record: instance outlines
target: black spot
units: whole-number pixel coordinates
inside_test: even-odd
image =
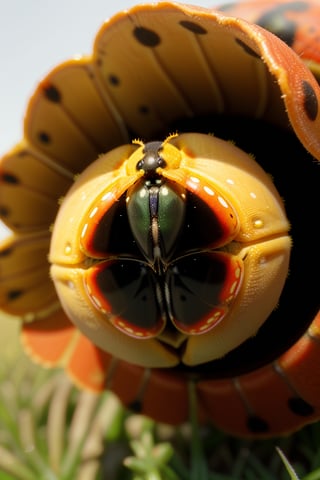
[[[57,88],[52,85],[47,85],[43,90],[45,95],[48,100],[54,103],[59,103],[61,100],[61,96],[60,92]]]
[[[132,402],[128,405],[128,408],[135,413],[141,413],[142,411],[142,406],[141,401],[137,400]]]
[[[145,105],[143,105],[139,106],[139,109],[138,109],[141,114],[148,114],[150,110],[149,111],[149,107]]]
[[[179,22],[181,26],[192,32],[196,34],[201,34],[199,35],[207,34],[207,30],[200,25],[194,22],[188,21],[189,20],[184,20]]]
[[[13,250],[13,249],[9,247],[10,248],[8,248],[1,250],[0,251],[0,257],[6,257],[12,254]]]
[[[235,39],[236,43],[248,54],[255,58],[261,58],[259,54],[257,53],[250,47],[244,42],[241,39],[237,38]]]
[[[294,1],[282,5],[278,5],[263,15],[258,18],[255,23],[268,30],[273,33],[291,47],[293,45],[297,28],[298,27],[297,23],[291,20],[286,17],[286,13],[291,11],[296,12],[300,12],[304,11],[309,8],[305,2],[301,1]]]
[[[269,430],[269,426],[267,422],[263,419],[260,417],[253,415],[252,415],[248,417],[247,422],[247,427],[250,432],[259,434],[260,433],[267,433]]]
[[[300,397],[290,397],[288,401],[288,405],[291,411],[297,415],[299,416],[306,417],[311,415],[314,413],[314,409],[312,405],[311,405]]]
[[[135,37],[138,41],[138,42],[145,46],[150,47],[154,47],[160,44],[161,40],[159,35],[155,32],[152,30],[148,29],[144,27],[136,27],[133,31],[134,38]]]
[[[119,77],[113,74],[110,74],[108,78],[110,84],[114,86],[118,86],[120,84],[120,80]]]
[[[41,143],[45,144],[49,144],[51,142],[51,138],[49,134],[43,131],[42,131],[38,133],[38,139],[39,139]]]
[[[0,205],[0,216],[3,217],[8,217],[10,213],[9,209],[5,206],[1,205],[3,206]]]
[[[18,298],[23,294],[23,290],[12,290],[7,293],[7,297],[9,301],[12,301]]]
[[[13,174],[8,173],[4,172],[5,173],[2,173],[0,177],[3,182],[5,183],[14,184],[18,184],[19,182],[19,181],[18,177]]]
[[[313,121],[316,119],[318,112],[318,100],[314,90],[310,83],[304,80],[302,82],[302,86],[304,97],[304,109],[309,119],[309,120]]]

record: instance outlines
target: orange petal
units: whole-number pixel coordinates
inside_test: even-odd
[[[71,174],[56,167],[53,161],[48,159],[44,156],[30,150],[30,146],[23,141],[6,154],[0,161],[0,214],[1,218],[9,228],[15,231],[28,231],[41,230],[48,231],[50,225],[54,220],[58,207],[58,200],[71,184],[73,179]]]
[[[59,366],[65,366],[68,373],[75,383],[81,387],[98,392],[105,390],[106,379],[113,356],[101,350],[88,340],[70,321],[63,311],[59,310],[45,319],[39,320],[23,325],[21,338],[23,345],[26,351],[33,359],[39,363],[49,367]]]
[[[53,311],[54,306],[58,304],[56,293],[52,282],[49,277],[49,267],[47,257],[49,246],[49,232],[40,232],[21,235],[14,235],[6,239],[0,243],[0,308],[10,314],[21,316],[22,319],[31,320],[38,317],[44,317],[44,312]]]
[[[70,355],[72,349],[79,335],[78,331],[72,324],[63,311],[61,309],[45,319],[40,319],[33,322],[25,324],[22,329],[21,340],[26,352],[37,362],[49,367],[60,365],[66,361]]]
[[[78,337],[70,359],[67,366],[67,371],[76,384],[83,388],[89,389],[96,392],[100,392],[106,389],[106,379],[111,368],[113,357],[108,353],[103,351],[90,342],[87,337],[78,332]]]

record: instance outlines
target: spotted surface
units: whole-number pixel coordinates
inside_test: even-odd
[[[155,419],[176,424],[186,420],[188,413],[186,376],[198,379],[196,389],[202,416],[228,432],[238,435],[272,435],[291,431],[320,417],[320,388],[315,366],[319,364],[320,320],[317,282],[307,282],[310,262],[317,271],[320,267],[318,257],[310,258],[310,228],[317,216],[319,172],[316,160],[320,158],[319,89],[315,80],[302,64],[302,58],[317,76],[319,59],[319,7],[317,1],[266,1],[238,3],[224,9],[223,15],[204,9],[163,3],[155,6],[138,6],[108,21],[98,33],[92,57],[69,61],[57,67],[40,84],[30,101],[26,117],[23,142],[2,158],[0,168],[0,216],[15,233],[0,247],[0,304],[2,309],[25,320],[22,336],[25,347],[32,356],[48,365],[63,364],[80,385],[99,391],[106,387],[113,389],[126,404],[134,405]],[[278,305],[253,339],[249,339],[223,357],[194,366],[178,364],[172,351],[183,350],[180,336],[165,334],[161,343],[146,338],[137,350],[135,339],[127,338],[110,325],[111,353],[99,347],[100,338],[90,339],[89,330],[96,328],[102,317],[91,317],[92,324],[81,331],[70,322],[68,308],[64,313],[49,277],[48,250],[58,206],[77,175],[102,154],[127,143],[102,171],[109,179],[136,147],[129,142],[138,137],[146,141],[163,139],[173,131],[181,131],[186,126],[188,132],[202,131],[233,140],[247,152],[254,153],[257,160],[273,178],[285,202],[293,239],[290,272]],[[62,272],[65,265],[85,266],[86,254],[78,247],[83,225],[75,228],[77,216],[83,215],[82,200],[102,188],[101,184],[94,182],[75,205],[65,226],[76,233],[55,250],[57,267],[53,274],[59,279],[62,298],[73,296],[80,312],[85,293],[82,278],[76,267],[71,279]],[[277,227],[275,219],[247,215],[239,202],[235,208],[241,224],[239,242],[244,242],[249,232],[256,239],[262,236],[266,225]],[[267,262],[276,262],[287,243],[278,247],[273,243],[269,251],[256,260],[262,275],[242,280],[256,289],[265,283]],[[188,172],[196,194],[211,197],[215,189],[204,180],[204,175],[215,176],[204,163],[201,175]],[[185,357],[189,362],[216,346],[209,334],[196,337]],[[299,57],[272,36],[251,23],[258,23],[281,36]],[[240,194],[255,202],[255,189],[246,190],[243,180]],[[167,368],[145,368],[140,366],[146,358]],[[236,187],[229,174],[222,179],[223,189]],[[117,352],[130,352],[131,361],[120,360]],[[255,265],[254,258],[247,255],[245,271]],[[250,24],[227,17],[234,14],[247,18]],[[279,161],[279,143],[288,154]],[[237,318],[245,328],[248,314]],[[186,181],[182,168],[176,182]],[[119,188],[125,191],[130,184],[123,180]],[[190,166],[200,155],[190,156]],[[118,243],[125,246],[127,238],[120,238]],[[111,188],[117,199],[121,195]],[[163,408],[169,402],[172,409]],[[93,212],[91,205],[85,211]]]

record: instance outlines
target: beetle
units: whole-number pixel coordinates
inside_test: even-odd
[[[281,201],[269,177],[254,161],[231,144],[205,134],[185,134],[163,141],[122,147],[112,150],[91,165],[80,175],[62,203],[56,222],[50,248],[51,274],[64,309],[76,325],[101,348],[125,360],[148,367],[170,367],[178,364],[197,365],[219,358],[255,334],[277,304],[287,275],[291,242],[288,236],[289,226]],[[120,331],[119,346],[115,341],[114,327]],[[137,350],[136,339],[145,340]],[[133,152],[127,160],[121,161],[128,156],[129,146]],[[122,162],[117,170],[114,162]],[[178,351],[172,352],[173,344]]]
[[[0,294],[2,310],[23,320],[22,343],[34,359],[47,366],[63,365],[78,384],[96,391],[111,388],[126,405],[136,408],[159,421],[176,424],[188,419],[188,383],[195,382],[201,420],[208,420],[234,436],[271,436],[290,432],[319,418],[320,385],[316,369],[320,354],[319,281],[309,281],[311,227],[317,218],[320,147],[318,103],[320,91],[314,76],[294,49],[303,35],[305,45],[316,44],[312,14],[309,26],[295,30],[288,46],[264,28],[266,18],[287,18],[316,10],[316,2],[262,2],[257,11],[245,3],[222,8],[222,12],[170,3],[139,5],[108,20],[98,32],[91,57],[74,59],[58,66],[41,81],[28,105],[23,140],[1,159],[0,217],[14,233],[2,243],[0,253]],[[316,256],[311,258],[316,272],[320,263]],[[249,23],[239,18],[252,13]],[[311,60],[316,64],[316,55],[311,53]]]

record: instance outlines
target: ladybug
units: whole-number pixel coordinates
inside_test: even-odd
[[[0,217],[13,233],[0,245],[0,309],[22,320],[22,343],[32,358],[46,366],[63,366],[78,385],[98,392],[108,388],[116,393],[123,403],[159,421],[175,425],[188,420],[188,384],[195,383],[200,418],[235,436],[264,437],[289,433],[320,418],[320,383],[317,368],[320,356],[319,280],[309,272],[320,268],[319,259],[313,251],[318,205],[320,145],[320,90],[317,81],[317,1],[277,1],[235,3],[217,10],[167,3],[139,5],[108,20],[98,32],[91,57],[73,59],[58,66],[40,82],[27,107],[23,140],[0,160]]]

